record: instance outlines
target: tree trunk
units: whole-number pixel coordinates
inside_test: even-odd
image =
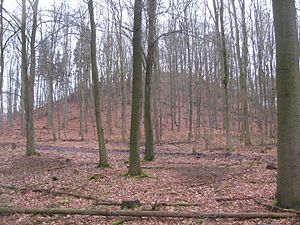
[[[104,49],[106,57],[106,65],[107,85],[107,126],[108,136],[109,140],[110,140],[112,133],[112,109],[113,99],[112,82],[111,63],[112,65],[111,48],[110,50],[112,42],[111,41],[111,37],[109,26],[109,20],[107,25],[108,27],[108,31],[106,43],[106,48]]]
[[[273,0],[273,6],[276,48],[276,69],[277,101],[278,109],[277,113],[278,119],[278,164],[277,187],[276,197],[280,206],[300,209],[300,147],[300,140],[299,136],[300,132],[300,88],[300,80],[298,47],[298,39],[296,23],[296,9],[294,0]]]
[[[161,115],[162,107],[160,99],[161,98],[160,79],[159,59],[158,43],[156,42],[155,52],[154,55],[155,53],[154,61],[155,59],[154,66],[154,77],[153,81],[154,85],[153,100],[154,121],[155,137],[155,141],[156,143],[160,143],[161,141],[161,132],[162,134],[161,125]]]
[[[230,118],[229,97],[228,89],[229,79],[228,54],[227,56],[227,54],[226,41],[224,23],[224,15],[223,17],[224,9],[224,5],[223,0],[221,0],[220,3],[220,27],[221,31],[220,34],[221,38],[222,54],[222,64],[221,62],[222,68],[222,79],[223,97],[224,115],[224,119],[226,135],[226,150],[231,152],[232,148],[231,133]]]
[[[191,60],[192,55],[192,51],[190,45],[190,38],[188,33],[189,31],[189,27],[187,15],[187,8],[185,8],[185,13],[184,11],[185,17],[186,35],[185,37],[187,53],[188,72],[188,97],[189,101],[188,108],[189,109],[188,116],[189,120],[188,124],[188,128],[189,128],[187,141],[190,142],[192,138],[193,120],[193,105],[192,86],[192,58]]]
[[[52,133],[52,137],[54,141],[57,139],[55,130],[54,119],[54,112],[53,93],[53,72],[55,72],[51,69],[49,68],[52,68],[52,65],[49,65],[49,62],[45,62],[45,64],[47,68],[47,83],[48,97],[47,101],[48,105],[47,109],[48,113],[48,129],[52,128],[51,129]],[[46,60],[47,58],[46,54],[46,49],[44,49],[44,56]],[[50,61],[51,64],[53,61],[53,56],[50,56],[51,60]],[[53,53],[51,52],[51,54],[55,54]]]
[[[108,211],[107,210],[103,211],[90,209],[82,209],[60,208],[50,208],[46,209],[34,208],[24,208],[4,207],[0,207],[0,214],[6,214],[4,213],[13,214],[37,214],[54,215],[58,214],[63,215],[79,215],[100,216],[104,216],[109,217],[114,216],[121,217],[119,216],[142,217],[156,217],[163,218],[167,217],[180,218],[209,218],[213,219],[217,218],[222,219],[229,218],[244,219],[267,218],[298,218],[300,214],[289,212],[278,213],[270,212],[251,212],[233,213],[211,212],[207,213],[203,212],[185,212],[153,211],[134,211],[130,210]]]
[[[19,68],[21,67],[17,66],[16,71],[16,78],[14,83],[15,83],[14,95],[13,108],[13,118],[14,120],[18,112],[18,95],[20,88],[19,70]],[[21,106],[22,104],[23,100],[22,102],[21,100]],[[21,107],[20,108],[21,110]]]
[[[243,122],[242,131],[242,139],[245,145],[251,145],[251,144],[248,115],[249,114],[248,109],[247,83],[247,75],[248,57],[247,34],[245,18],[245,5],[243,0],[242,3],[242,22],[243,44],[243,50],[241,55],[240,49],[239,34],[239,32],[238,21],[236,13],[236,9],[235,5],[234,0],[231,0],[231,1],[233,12],[235,27],[236,44],[237,62],[237,66],[239,67],[240,79],[240,83],[242,106],[242,124]],[[243,58],[241,57],[242,53],[243,54]]]
[[[21,27],[22,37],[22,74],[24,82],[24,103],[26,123],[26,136],[27,140],[26,147],[26,155],[30,156],[35,154],[34,131],[34,121],[33,117],[34,109],[34,89],[35,67],[35,41],[37,25],[37,14],[38,0],[33,3],[33,20],[31,36],[30,43],[30,49],[31,53],[30,62],[31,62],[30,67],[30,73],[28,77],[27,72],[27,62],[26,39],[26,0],[22,0],[22,23]]]
[[[154,60],[155,46],[155,33],[156,25],[155,27],[156,20],[155,22],[156,6],[156,0],[148,0],[148,17],[149,23],[148,30],[148,52],[146,60],[146,65],[145,88],[145,92],[144,115],[144,125],[146,142],[145,147],[145,154],[144,159],[147,161],[153,161],[155,156],[154,157],[153,136],[152,118],[151,113],[151,94],[152,84],[151,84],[153,69]]]
[[[80,98],[80,135],[81,141],[84,140],[84,135],[85,131],[84,126],[85,128],[85,115],[86,109],[85,111],[86,105],[86,89],[85,87],[84,76],[86,76],[83,71],[83,64],[79,65],[79,82],[80,88],[79,92]]]
[[[135,0],[134,9],[134,17],[133,40],[133,67],[132,90],[132,107],[131,118],[130,141],[129,166],[128,175],[133,176],[137,176],[142,174],[140,163],[139,147],[140,131],[140,117],[141,105],[142,79],[142,60],[141,43],[141,39],[142,11],[143,5],[141,0]]]
[[[121,4],[119,0],[120,12],[118,28],[118,41],[119,61],[119,67],[121,82],[121,104],[122,108],[121,113],[121,130],[122,142],[125,143],[126,141],[126,87],[125,83],[124,64],[124,57],[123,48],[122,31],[122,27],[123,13]]]
[[[66,127],[68,123],[69,118],[68,111],[68,76],[69,70],[68,72],[69,56],[68,50],[69,44],[69,36],[68,38],[69,27],[68,23],[69,21],[69,17],[70,16],[66,15],[66,27],[64,33],[64,43],[63,70],[63,94],[63,121],[62,125],[64,130],[65,137],[66,139]]]
[[[108,167],[109,165],[107,160],[107,156],[104,137],[102,125],[101,111],[99,93],[99,83],[98,72],[96,54],[96,31],[94,18],[93,7],[93,0],[89,0],[88,3],[88,8],[90,16],[91,34],[91,50],[92,72],[93,85],[94,103],[95,113],[96,119],[97,133],[99,149],[99,157],[100,157],[98,166],[101,167]]]
[[[12,125],[13,115],[12,102],[13,104],[13,92],[12,88],[13,82],[13,75],[14,71],[13,70],[12,65],[14,61],[12,59],[10,62],[9,74],[9,78],[7,80],[8,93],[7,96],[7,116],[8,124],[11,128]]]

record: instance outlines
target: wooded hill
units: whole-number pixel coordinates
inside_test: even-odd
[[[204,1],[173,2],[169,3],[159,2],[157,7],[156,28],[156,44],[155,61],[152,79],[151,107],[155,140],[157,142],[167,140],[164,130],[173,130],[181,133],[181,141],[198,141],[206,138],[205,132],[225,128],[223,83],[224,83],[221,46],[220,13],[224,10],[224,35],[227,52],[228,79],[228,104],[229,110],[228,123],[232,126],[230,135],[241,138],[241,144],[251,141],[255,144],[269,143],[276,134],[275,71],[274,40],[271,7],[270,3],[255,1],[250,3],[227,1],[222,10],[219,4],[211,5]],[[90,47],[90,28],[87,14],[83,13],[82,8],[87,6],[71,7],[67,0],[50,5],[49,9],[38,13],[42,22],[38,28],[36,44],[36,68],[34,100],[34,106],[40,116],[47,110],[47,122],[42,126],[52,134],[53,139],[68,137],[68,131],[64,135],[58,134],[79,115],[78,130],[81,139],[86,138],[87,123],[93,123],[94,113],[93,105]],[[121,131],[123,140],[128,139],[130,121],[129,117],[132,91],[131,44],[132,33],[127,30],[126,26],[132,25],[131,5],[121,1],[109,1],[101,5],[104,13],[97,13],[100,7],[96,4],[95,16],[98,23],[97,51],[102,103],[101,107],[104,113],[105,133],[106,139],[112,139],[114,133]],[[10,29],[2,29],[5,43],[2,71],[3,76],[1,102],[2,121],[8,120],[8,124],[20,116],[24,135],[25,121],[21,98],[22,92],[19,51],[13,51],[13,46],[18,45],[17,34],[10,36]],[[147,37],[146,26],[142,26],[142,39],[143,53],[143,75],[146,70]],[[9,19],[12,13],[20,15],[20,9],[16,7],[15,11],[3,11],[4,25],[17,26],[16,22]],[[30,14],[33,9],[29,6],[27,20],[31,23]],[[9,126],[3,124],[2,128],[5,129]],[[147,21],[149,16],[144,12]]]

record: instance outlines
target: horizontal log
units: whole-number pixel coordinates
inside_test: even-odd
[[[0,207],[0,214],[41,214],[52,215],[56,214],[67,215],[81,215],[104,216],[118,216],[135,217],[162,217],[191,218],[233,218],[242,219],[265,218],[285,218],[300,217],[300,214],[284,212],[285,213],[265,212],[241,212],[235,213],[213,212],[188,212],[154,211],[133,211],[129,210],[109,211],[104,211],[88,209],[57,208],[43,208],[45,209],[37,208],[26,208],[4,207]]]

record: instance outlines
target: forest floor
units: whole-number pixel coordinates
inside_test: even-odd
[[[221,148],[213,148],[204,149],[200,146],[184,143],[155,145],[156,160],[152,162],[142,162],[142,169],[149,177],[135,178],[125,176],[128,170],[128,146],[117,142],[107,142],[107,147],[111,168],[102,169],[97,168],[98,156],[96,141],[58,141],[54,142],[40,141],[37,144],[38,155],[30,157],[25,157],[25,141],[5,136],[0,144],[0,206],[7,206],[33,208],[66,208],[108,210],[121,210],[118,204],[125,200],[139,200],[142,204],[141,208],[127,210],[150,210],[155,205],[163,204],[156,210],[179,212],[268,212],[272,211],[276,186],[276,158],[276,145],[244,147],[237,147],[233,153],[229,154]],[[55,215],[30,215],[21,214],[9,215],[1,214],[0,219],[0,224],[117,224],[121,218],[114,217]],[[300,220],[295,218],[291,219],[218,219],[151,218],[123,218],[123,224],[299,224]],[[101,203],[110,203],[112,202],[118,203],[117,205],[101,205]]]

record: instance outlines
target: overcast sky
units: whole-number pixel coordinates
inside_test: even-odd
[[[10,11],[12,11],[17,8],[17,7],[21,5],[21,0],[4,0],[4,8]],[[39,3],[39,8],[43,8],[48,6],[54,2],[54,0],[40,0]]]

